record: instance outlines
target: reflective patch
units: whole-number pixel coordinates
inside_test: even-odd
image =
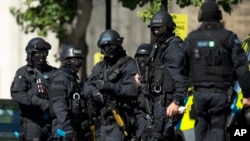
[[[197,47],[208,47],[208,41],[198,41],[197,43]]]
[[[20,75],[17,77],[20,79],[23,77]]]
[[[46,74],[43,75],[44,79],[48,79],[50,77]]]
[[[156,24],[159,23],[157,24],[162,23],[163,23],[163,20],[161,19],[154,19],[152,22],[152,23]]]
[[[80,54],[80,56],[82,52],[80,51],[82,50],[73,50],[73,53],[76,54]]]
[[[197,41],[197,47],[201,48],[206,47],[212,47],[210,48],[215,47],[215,42],[213,41]]]
[[[209,47],[215,47],[215,42],[213,41],[209,41]]]
[[[101,41],[103,42],[108,41],[112,41],[112,38],[110,37],[105,37],[104,39],[103,37]]]

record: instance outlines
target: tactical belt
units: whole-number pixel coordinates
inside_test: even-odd
[[[161,101],[162,96],[160,96],[164,94],[161,93],[161,95],[155,96],[154,95],[152,99],[154,100],[152,101]]]
[[[198,87],[194,89],[196,90],[194,91],[201,92],[215,93],[226,94],[227,94],[228,90],[217,88],[210,88]]]

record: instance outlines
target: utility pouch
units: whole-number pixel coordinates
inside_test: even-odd
[[[160,103],[164,108],[166,106],[167,96],[165,90],[160,96]]]
[[[163,69],[164,71],[163,67],[165,66],[155,66],[154,68],[154,72],[153,77],[154,75],[153,82],[153,89],[152,87],[153,92],[158,93],[162,92],[162,88],[163,80],[164,76],[163,76],[164,74]]]
[[[227,99],[228,103],[232,103],[235,95],[233,91],[233,87],[230,87],[227,92]]]

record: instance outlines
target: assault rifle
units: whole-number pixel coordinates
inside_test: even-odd
[[[138,65],[138,61],[136,58],[136,65],[138,72],[140,82],[141,86],[142,99],[144,104],[145,109],[146,109],[147,114],[146,116],[146,120],[147,118],[150,122],[151,123],[153,119],[151,108],[149,102],[150,97],[149,90],[148,74],[148,70],[149,68],[150,67],[146,66],[145,77],[145,79],[142,75],[140,71],[139,64]]]
[[[115,107],[115,105],[111,104],[109,101],[109,99],[110,95],[105,93],[103,94],[104,98],[103,103],[104,101],[103,105],[104,104],[108,110],[110,110],[113,116],[116,121],[117,124],[119,128],[122,132],[125,135],[123,136],[128,136],[128,133],[126,128],[127,128],[124,121],[120,115],[118,111]],[[95,78],[98,76],[94,76],[89,80],[94,81],[99,80],[101,79]],[[104,75],[104,80],[107,81],[107,76]],[[114,75],[118,75],[116,71],[112,72],[116,74]],[[111,72],[110,76],[113,76]]]
[[[94,107],[93,101],[92,100],[88,100],[87,104],[88,110],[89,119],[85,120],[81,125],[83,130],[84,129],[87,128],[88,126],[91,134],[92,140],[93,141],[97,141],[96,129],[96,125],[98,118],[96,114],[97,113],[92,111],[95,110]]]
[[[118,111],[112,104],[108,103],[107,102],[106,106],[112,113],[113,117],[114,117],[119,128],[122,132],[124,135],[124,136],[128,136],[128,134],[125,123],[124,122],[124,121],[118,112]]]

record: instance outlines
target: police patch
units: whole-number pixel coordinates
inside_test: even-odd
[[[103,37],[101,41],[103,42],[107,41],[111,41],[113,39],[110,37],[105,37],[104,39]]]
[[[204,47],[211,47],[209,48],[214,47],[215,47],[215,42],[213,41],[197,41],[197,47],[201,48]]]
[[[199,48],[204,47],[208,47],[208,41],[198,41],[197,43],[197,47],[201,47]]]
[[[76,54],[81,54],[81,50],[73,50],[73,53]]]
[[[155,24],[159,23],[163,23],[163,20],[161,19],[156,19],[151,22]]]

